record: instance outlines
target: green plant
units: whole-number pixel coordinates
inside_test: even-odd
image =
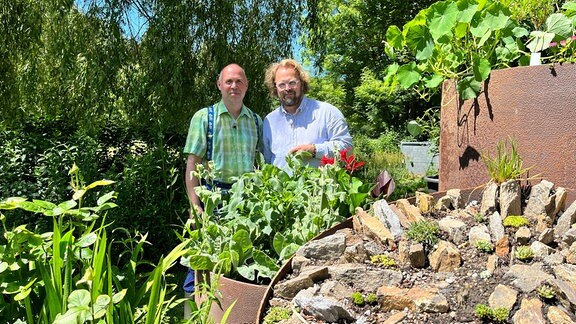
[[[479,213],[475,213],[474,216],[475,221],[479,223],[483,223],[486,219],[484,215],[483,214],[478,212]]]
[[[512,20],[508,7],[497,1],[456,0],[458,1],[439,1],[420,11],[414,19],[404,25],[402,30],[396,26],[390,26],[386,33],[387,45],[386,49],[389,56],[395,57],[395,51],[400,51],[406,48],[414,55],[416,60],[401,66],[395,63],[388,66],[385,81],[393,89],[398,86],[405,89],[414,87],[423,96],[427,97],[436,92],[445,79],[457,79],[457,88],[461,99],[475,98],[480,92],[482,82],[489,77],[491,70],[511,66],[520,56],[520,52],[518,38],[528,35],[528,31],[517,26],[516,22]]]
[[[537,292],[540,297],[545,300],[550,300],[554,299],[556,295],[556,290],[555,292],[554,288],[549,285],[542,285],[536,289]]]
[[[410,134],[416,138],[421,138],[431,142],[430,151],[431,155],[437,155],[439,152],[440,126],[440,107],[436,106],[427,109],[423,115],[414,120],[409,121],[407,125],[407,129]]]
[[[493,251],[493,247],[491,243],[491,242],[483,240],[478,240],[475,245],[478,250],[488,253],[490,253]]]
[[[366,298],[366,301],[367,303],[372,305],[377,303],[378,301],[378,296],[374,293],[369,293]]]
[[[504,307],[501,307],[494,309],[484,304],[478,304],[475,308],[475,313],[477,317],[484,321],[491,321],[497,323],[505,323],[509,316],[509,310]]]
[[[435,244],[438,240],[438,235],[440,230],[438,225],[436,221],[420,220],[422,221],[413,222],[406,233],[409,239],[431,246]]]
[[[0,301],[0,318],[7,322],[25,319],[29,323],[59,323],[104,321],[109,323],[124,322],[158,323],[167,316],[168,310],[183,302],[183,299],[176,299],[173,293],[177,286],[166,281],[170,278],[168,271],[186,251],[187,241],[182,242],[156,264],[141,259],[147,235],[136,234],[133,238],[126,229],[119,228],[115,230],[129,234],[121,242],[108,239],[106,212],[118,206],[113,202],[117,194],[113,191],[99,194],[94,206],[84,206],[88,193],[112,184],[109,180],[96,181],[88,185],[82,183],[78,168],[74,165],[69,172],[73,194],[72,198],[57,205],[47,201],[13,197],[0,201],[0,220],[3,225],[5,244],[0,245],[0,282],[4,283],[0,289],[4,297]],[[53,226],[51,231],[38,233],[28,229],[27,224],[22,224],[13,229],[6,228],[6,221],[16,209],[51,218]],[[120,244],[125,248],[118,259],[111,257],[112,244]]]
[[[528,172],[531,168],[523,168],[523,161],[518,152],[518,146],[516,140],[512,138],[505,140],[500,140],[497,145],[497,154],[493,157],[487,154],[482,154],[482,159],[492,180],[497,183],[502,183],[508,180],[512,180],[517,179]]]
[[[530,223],[528,219],[522,216],[516,215],[511,215],[506,217],[503,221],[503,226],[507,227],[511,227],[518,228],[524,226],[528,226]]]
[[[212,191],[202,187],[197,187],[197,192],[204,205],[204,213],[194,218],[195,229],[191,228],[192,220],[187,224],[185,236],[191,238],[190,252],[181,263],[196,270],[213,270],[216,262],[223,262],[223,274],[227,277],[257,283],[269,282],[284,261],[288,259],[299,247],[321,232],[344,220],[354,212],[356,207],[365,205],[370,199],[371,184],[366,184],[349,174],[358,165],[356,160],[342,166],[336,164],[313,168],[306,166],[295,156],[289,159],[292,175],[270,164],[262,164],[261,168],[253,172],[247,173],[238,178],[230,191],[228,200],[223,200],[220,191]],[[200,170],[203,178],[212,177],[209,173]],[[350,171],[345,168],[350,165]],[[221,208],[214,210],[220,204]]]
[[[352,303],[358,306],[362,306],[366,303],[365,302],[364,298],[361,292],[353,292],[351,295]]]
[[[519,260],[526,262],[530,261],[534,256],[534,254],[532,250],[529,246],[520,246],[516,248],[515,253],[515,257]]]
[[[552,5],[547,6],[545,10],[535,10],[542,13],[542,17],[537,17],[537,21],[534,21],[534,29],[530,34],[529,41],[526,46],[532,52],[541,52],[546,51],[545,55],[541,60],[546,63],[563,62],[576,62],[574,55],[576,52],[576,43],[574,45],[576,29],[576,2],[572,1],[563,4],[562,8],[565,12],[557,12]]]
[[[397,264],[395,260],[387,255],[381,254],[382,255],[377,255],[371,256],[370,261],[372,263],[385,268],[393,268],[397,266]]]
[[[288,308],[279,306],[272,306],[268,311],[268,312],[264,318],[264,324],[271,324],[281,322],[282,320],[286,320],[290,318],[292,314],[292,310]]]

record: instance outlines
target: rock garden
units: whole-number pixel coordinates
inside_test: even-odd
[[[467,190],[454,189],[434,194],[418,193],[414,199],[401,199],[394,202],[379,200],[368,210],[358,209],[340,230],[310,242],[301,247],[270,287],[270,297],[260,311],[264,323],[499,323],[573,323],[576,319],[576,203],[567,204],[568,190],[545,180],[522,183],[517,179],[498,184],[493,182],[478,188]]]

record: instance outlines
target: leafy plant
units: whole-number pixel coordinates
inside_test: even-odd
[[[257,283],[268,282],[276,273],[283,261],[287,260],[299,247],[323,231],[342,221],[353,213],[358,206],[364,206],[370,199],[371,184],[364,184],[358,179],[352,176],[346,168],[336,164],[315,168],[308,167],[295,157],[290,157],[289,164],[293,174],[289,174],[273,165],[265,164],[262,168],[239,177],[229,192],[229,200],[223,200],[220,192],[198,187],[197,192],[205,207],[202,215],[196,216],[193,229],[191,221],[187,224],[185,236],[190,238],[190,252],[181,262],[195,270],[213,270],[216,262],[222,262],[222,272],[227,277]],[[203,177],[211,177],[205,173]]]
[[[166,283],[168,271],[185,252],[186,240],[176,247],[156,264],[140,259],[146,242],[146,234],[138,239],[129,237],[120,243],[127,247],[119,260],[113,260],[110,251],[115,242],[108,239],[105,212],[118,206],[113,202],[117,194],[112,191],[100,195],[93,207],[82,205],[88,191],[110,185],[113,181],[101,180],[87,185],[81,184],[78,167],[74,166],[69,172],[71,179],[71,186],[74,191],[72,198],[57,205],[47,201],[10,197],[0,202],[0,209],[6,212],[0,214],[0,219],[3,225],[5,244],[0,245],[0,282],[4,283],[0,288],[4,298],[0,299],[0,313],[3,320],[13,322],[21,318],[30,323],[62,323],[95,321],[116,322],[135,322],[158,323],[166,316],[169,309],[182,302],[169,294],[177,287]],[[28,229],[25,223],[11,230],[6,227],[6,219],[13,211],[18,209],[52,218],[53,231],[37,233]]]
[[[268,311],[268,312],[264,318],[264,324],[271,324],[281,322],[282,320],[286,320],[290,318],[292,314],[292,313],[291,309],[285,307],[277,306],[272,306]]]
[[[378,299],[378,296],[374,293],[369,293],[366,298],[366,301],[367,303],[372,305],[377,303]]]
[[[497,183],[502,183],[508,180],[518,179],[529,171],[531,168],[523,168],[523,161],[518,152],[518,145],[515,139],[511,138],[505,140],[500,140],[497,145],[497,154],[493,157],[487,154],[482,154],[482,159],[492,180]]]
[[[410,226],[406,234],[412,240],[431,246],[435,244],[438,240],[438,235],[440,230],[439,226],[435,221],[421,220],[422,221],[413,222]]]
[[[506,307],[501,307],[494,309],[484,304],[478,304],[475,308],[475,313],[477,317],[484,321],[491,321],[497,323],[505,323],[509,316],[509,311]]]
[[[519,260],[526,262],[530,261],[534,256],[534,254],[532,250],[529,246],[520,246],[516,248],[515,253],[515,257]]]
[[[362,306],[366,303],[365,302],[364,298],[361,292],[353,292],[351,295],[352,303],[358,306]]]
[[[414,87],[421,95],[426,97],[436,92],[445,79],[454,79],[458,81],[457,88],[462,100],[478,97],[482,82],[488,78],[492,70],[509,66],[520,57],[518,38],[528,35],[528,31],[517,26],[516,22],[512,20],[509,8],[498,1],[455,0],[457,1],[439,1],[420,11],[414,19],[404,25],[402,30],[396,26],[390,26],[386,33],[388,56],[395,57],[395,51],[400,51],[406,48],[415,56],[416,62],[411,62],[403,65],[393,64],[387,68],[386,82],[393,89],[398,87],[406,89]]]
[[[440,111],[440,107],[436,106],[427,109],[422,116],[419,117],[415,120],[411,120],[407,125],[407,129],[410,134],[411,135],[417,138],[421,137],[426,140],[432,143],[430,150],[431,155],[437,155],[439,152],[440,126],[440,119],[439,115]]]
[[[528,226],[530,223],[528,219],[522,216],[516,215],[511,215],[506,217],[503,221],[503,226],[507,227],[511,227],[518,228],[524,226]]]
[[[540,297],[545,300],[550,300],[554,299],[556,295],[556,290],[555,292],[554,288],[549,285],[542,285],[536,289],[537,292]]]
[[[393,268],[397,266],[397,264],[395,260],[387,255],[380,254],[382,255],[377,255],[371,256],[370,260],[371,262],[372,263],[385,268]]]
[[[493,248],[492,244],[488,241],[482,240],[478,240],[475,245],[478,250],[488,253],[491,253],[493,250]]]

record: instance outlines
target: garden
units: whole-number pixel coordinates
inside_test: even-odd
[[[9,323],[189,323],[235,322],[235,312],[242,312],[241,300],[227,301],[217,286],[222,277],[267,288],[298,251],[324,231],[348,223],[361,209],[373,214],[375,202],[404,200],[429,191],[426,177],[438,176],[441,191],[513,180],[536,183],[539,174],[550,175],[555,185],[568,188],[567,201],[574,199],[570,180],[549,170],[555,166],[546,157],[569,164],[572,139],[562,135],[563,126],[534,130],[539,135],[558,130],[554,138],[563,142],[546,142],[545,146],[562,148],[550,153],[536,145],[525,125],[511,133],[514,146],[511,161],[499,129],[513,125],[517,117],[508,116],[503,124],[498,107],[503,106],[492,85],[501,79],[499,71],[537,70],[557,89],[566,89],[554,82],[573,82],[576,57],[576,2],[559,0],[485,1],[470,0],[413,2],[360,0],[343,3],[331,0],[297,1],[287,4],[229,1],[226,5],[137,1],[43,1],[17,0],[1,4],[0,67],[0,218],[2,225],[0,243],[0,320]],[[208,209],[191,220],[184,182],[185,158],[182,152],[189,120],[194,112],[219,98],[214,81],[221,67],[232,61],[244,66],[250,85],[245,103],[263,117],[276,106],[263,85],[264,69],[288,53],[301,56],[314,75],[309,96],[332,103],[343,111],[353,136],[354,151],[335,152],[335,159],[314,170],[302,164],[299,156],[291,156],[292,175],[265,163],[238,179],[226,200],[220,192],[201,189],[198,193]],[[188,266],[207,276],[199,278],[198,299],[185,298],[181,286]],[[414,173],[415,161],[400,149],[403,143],[428,143],[423,169]],[[551,100],[530,100],[564,113],[563,104],[576,101],[573,92],[550,90]],[[516,171],[497,180],[493,173],[512,165]],[[558,306],[565,303],[560,291],[541,291],[542,295],[557,296]],[[487,321],[504,318],[485,309],[485,317],[468,313]],[[202,168],[196,171],[206,180],[214,176]],[[529,169],[514,163],[522,155]],[[190,309],[190,318],[183,318],[184,304]],[[470,254],[486,256],[480,246]],[[569,244],[561,235],[554,245]],[[569,301],[568,317],[575,317]]]

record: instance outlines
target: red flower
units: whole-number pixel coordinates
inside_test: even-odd
[[[335,159],[329,157],[325,155],[321,158],[320,164],[321,162],[321,166],[327,165],[329,164],[333,164],[335,163]]]
[[[354,155],[348,155],[350,148],[346,149],[344,149],[340,151],[340,156],[341,162],[343,162],[346,169],[350,174],[352,174],[365,164],[364,162],[360,161],[356,161],[356,159]]]

